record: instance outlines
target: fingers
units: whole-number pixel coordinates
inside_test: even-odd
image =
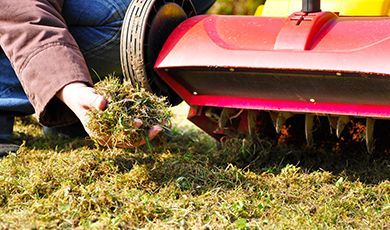
[[[148,135],[150,140],[154,139],[163,129],[160,125],[156,125],[152,127],[149,131],[149,135]]]
[[[95,95],[94,99],[93,99],[91,104],[93,107],[94,108],[98,110],[102,110],[102,111],[106,109],[107,102],[105,98],[103,96],[96,94]]]
[[[163,129],[160,125],[154,125],[148,132],[148,136],[149,140],[153,140]],[[130,145],[128,144],[126,145],[120,144],[115,147],[124,148],[135,148],[146,144],[146,140],[144,139],[143,139],[138,143]]]
[[[143,125],[143,124],[142,120],[138,119],[134,119],[134,123],[133,124],[134,128],[138,129],[139,128]]]
[[[163,129],[160,125],[157,125],[153,126],[150,130],[149,128],[148,135],[149,140],[153,140]],[[143,138],[140,142],[132,146],[133,147],[138,147],[146,144],[146,140],[144,139]]]
[[[88,110],[92,109],[103,110],[105,109],[107,103],[106,99],[102,96],[96,93],[92,87],[90,87],[83,83],[72,83],[64,87],[57,95],[61,100],[77,114],[80,113],[80,110]]]
[[[154,126],[148,131],[148,135],[150,140],[154,139],[163,129],[162,128],[160,125],[156,125]],[[142,120],[138,119],[134,119],[134,126],[136,129],[140,128],[143,124]]]
[[[89,88],[84,88],[83,93],[83,101],[81,101],[81,102],[86,109],[91,110],[89,109],[103,110],[105,109],[107,104],[107,100],[102,96],[98,94],[97,95],[93,89],[88,87]]]
[[[146,144],[146,139],[143,139],[137,143],[131,143],[121,142],[115,143],[111,140],[103,138],[104,139],[97,139],[98,143],[103,146],[111,147],[124,148],[124,149],[129,148],[136,148]],[[163,129],[160,125],[153,125],[148,131],[148,138],[149,140],[153,140]],[[133,126],[137,129],[139,129],[143,124],[142,120],[138,119],[134,119],[133,124]]]
[[[87,112],[92,109],[104,110],[106,106],[107,102],[103,96],[96,94],[93,88],[88,86],[84,83],[80,82],[75,82],[67,85],[60,90],[56,95],[59,99],[65,103],[76,115],[82,123],[86,129],[88,121]]]

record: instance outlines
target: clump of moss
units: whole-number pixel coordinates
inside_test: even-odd
[[[171,115],[168,104],[165,98],[156,96],[142,88],[132,86],[130,82],[126,81],[122,82],[120,79],[110,76],[94,85],[97,93],[105,97],[108,101],[107,108],[103,111],[94,110],[89,112],[90,121],[87,128],[90,130],[92,139],[101,145],[108,147],[114,146],[121,147],[129,147],[136,146],[143,140],[148,141],[148,132],[154,125],[160,125],[167,130],[170,123]],[[135,127],[135,119],[141,120],[143,124],[140,128]]]

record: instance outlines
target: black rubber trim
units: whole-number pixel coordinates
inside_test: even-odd
[[[177,69],[169,69],[168,74],[189,91],[198,95],[212,95],[251,98],[258,98],[274,100],[311,101],[330,103],[356,104],[379,105],[390,105],[390,76],[371,75],[360,73],[333,73],[310,71],[295,71],[243,69],[234,69],[234,71],[228,69],[200,68],[179,68]]]

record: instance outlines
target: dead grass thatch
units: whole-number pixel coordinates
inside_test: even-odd
[[[166,100],[146,91],[145,89],[132,86],[130,82],[126,81],[122,82],[117,78],[111,76],[99,82],[95,86],[96,92],[108,99],[108,107],[103,111],[92,110],[89,114],[90,120],[88,127],[92,133],[92,137],[96,142],[105,146],[135,146],[142,140],[148,140],[148,130],[157,125],[165,125],[166,130],[170,123],[170,119],[171,115]],[[140,119],[143,123],[142,127],[135,127],[135,120]]]

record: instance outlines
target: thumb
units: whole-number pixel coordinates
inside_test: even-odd
[[[106,99],[102,96],[92,91],[86,94],[85,95],[84,102],[84,106],[88,109],[104,110],[106,107],[107,103]]]

